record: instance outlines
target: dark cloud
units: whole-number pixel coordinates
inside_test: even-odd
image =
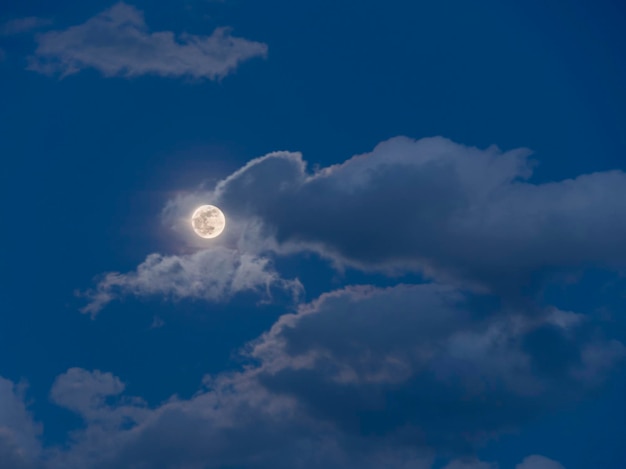
[[[521,299],[527,301],[552,273],[594,266],[605,269],[622,268],[626,263],[626,203],[626,174],[616,171],[583,175],[575,179],[541,184],[528,183],[532,166],[525,148],[502,153],[496,146],[483,150],[460,145],[440,137],[417,140],[400,137],[379,144],[371,153],[310,173],[300,153],[275,152],[253,160],[217,184],[214,190],[191,193],[170,200],[163,211],[164,220],[179,233],[181,243],[200,250],[194,256],[194,272],[207,271],[221,252],[208,250],[189,229],[189,215],[198,204],[216,204],[225,211],[228,222],[227,230],[216,245],[267,263],[273,257],[313,251],[329,259],[338,270],[346,266],[389,274],[417,273],[440,282],[498,295],[503,302],[519,305]],[[172,262],[185,264],[187,260],[154,254],[136,272],[105,278],[91,295],[93,301],[87,308],[96,312],[113,297],[129,294],[143,295],[160,281],[144,284],[139,273],[150,262],[158,270]],[[154,289],[153,293],[183,297],[203,297],[190,282],[194,279],[181,277],[173,284],[167,276],[167,287]],[[532,302],[525,303],[529,313],[533,308]]]
[[[625,354],[622,343],[589,338],[580,331],[591,327],[582,316],[553,309],[528,317],[520,311],[479,319],[464,296],[451,288],[428,284],[419,286],[399,286],[387,289],[348,289],[324,296],[295,315],[284,316],[254,349],[253,355],[263,361],[259,381],[273,392],[293,397],[311,413],[336,425],[348,434],[377,435],[405,444],[418,444],[448,451],[469,451],[488,437],[518,426],[560,403],[581,397],[589,386],[597,385],[602,378],[596,371],[596,361],[585,358],[600,350],[605,363],[614,363]],[[546,329],[554,342],[542,349]],[[549,360],[550,375],[537,363]]]
[[[125,398],[121,381],[109,373],[72,369],[57,379],[51,393],[54,401],[81,414],[87,426],[73,434],[69,449],[52,452],[51,467],[107,469],[124,467],[169,468],[252,468],[261,469],[430,468],[434,455],[458,458],[449,467],[489,468],[494,466],[471,458],[476,449],[503,432],[513,431],[529,421],[576,400],[602,384],[607,374],[626,353],[622,343],[602,338],[590,317],[548,307],[530,316],[519,310],[484,316],[473,295],[448,286],[425,284],[379,288],[368,286],[347,288],[326,294],[279,319],[269,331],[245,348],[244,355],[249,361],[243,370],[204,378],[204,386],[190,400],[175,397],[151,409],[140,399]],[[521,464],[525,468],[544,461],[535,455]],[[547,368],[537,365],[545,359]]]
[[[200,195],[221,206],[231,216],[257,220],[264,227],[259,232],[258,247],[282,252],[317,251],[340,265],[349,265],[368,270],[410,272],[421,272],[442,281],[491,290],[519,292],[538,274],[546,270],[591,266],[610,267],[623,266],[626,261],[626,247],[622,241],[626,235],[626,175],[619,171],[583,175],[574,179],[542,184],[527,182],[533,171],[528,149],[503,152],[494,146],[484,150],[463,146],[440,137],[417,140],[399,137],[380,144],[370,153],[353,157],[345,162],[310,173],[299,153],[275,153],[253,161],[218,184],[215,191]],[[187,210],[187,198],[182,197],[169,203],[168,212]]]
[[[237,468],[429,468],[434,455],[452,458],[451,467],[492,467],[473,458],[476,449],[493,438],[583,397],[592,389],[601,386],[616,363],[625,357],[624,344],[606,337],[595,318],[534,303],[505,301],[510,294],[523,292],[538,272],[596,265],[606,268],[623,266],[626,252],[621,241],[626,233],[626,208],[619,196],[626,188],[626,176],[620,172],[599,173],[548,184],[530,184],[531,166],[526,149],[503,153],[495,147],[484,150],[465,147],[441,138],[414,140],[398,137],[344,163],[309,174],[299,153],[277,152],[252,161],[210,190],[175,198],[164,209],[164,218],[185,240],[189,233],[188,214],[200,203],[215,203],[227,213],[228,229],[215,245],[186,256],[153,255],[133,273],[107,275],[92,294],[93,305],[100,307],[113,298],[127,294],[217,299],[230,292],[259,288],[268,278],[280,283],[280,274],[269,268],[271,257],[311,251],[317,252],[337,265],[383,272],[422,272],[438,282],[394,287],[354,286],[331,292],[279,319],[268,332],[244,349],[249,362],[243,370],[207,378],[204,388],[188,401],[175,398],[155,408],[146,408],[142,401],[75,407],[88,424],[70,449],[57,455],[64,467]],[[94,382],[112,387],[115,378],[75,371],[92,403]],[[247,288],[234,288],[237,268],[243,257],[258,261],[255,275],[241,275]],[[557,463],[534,455],[521,463],[523,468]],[[84,459],[93,454],[107,455],[105,459]]]
[[[81,24],[64,30],[47,32],[37,36],[38,47],[30,60],[29,69],[42,73],[66,76],[87,68],[96,68],[106,77],[117,76],[131,77],[148,74],[171,77],[185,76],[194,78],[219,79],[230,73],[242,62],[255,57],[261,57],[267,55],[267,45],[232,36],[227,28],[217,28],[211,36],[198,36],[187,34],[176,35],[170,31],[149,32],[142,12],[131,6],[121,2]]]

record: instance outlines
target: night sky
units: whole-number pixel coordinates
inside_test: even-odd
[[[0,469],[625,469],[626,455],[626,7],[616,0],[385,0],[170,0],[133,2],[6,0],[0,6],[0,267]],[[226,215],[226,229],[218,238],[204,239],[192,233],[190,218],[196,206],[213,203]]]

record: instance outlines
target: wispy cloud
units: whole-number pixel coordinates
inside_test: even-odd
[[[151,32],[146,25],[142,12],[130,5],[120,3],[79,25],[73,26],[65,30],[47,32],[36,36],[38,45],[34,54],[29,59],[29,69],[42,73],[64,77],[88,68],[94,68],[107,77],[119,76],[130,77],[149,74],[167,77],[186,77],[215,80],[223,77],[235,70],[240,63],[254,57],[264,57],[267,53],[267,45],[231,35],[228,28],[218,28],[209,36],[201,36],[183,33],[178,35],[171,31]]]
[[[263,294],[270,295],[270,288],[280,288],[297,295],[302,287],[299,281],[282,279],[272,268],[269,259],[218,246],[184,256],[152,254],[132,272],[126,273],[113,272],[105,274],[93,289],[83,294],[90,301],[81,311],[95,316],[106,305],[112,301],[127,295],[142,297],[164,297],[172,299],[194,298],[212,301],[224,301],[239,293],[249,291],[259,291]]]
[[[5,35],[13,35],[28,32],[51,25],[53,22],[50,18],[32,17],[25,17],[11,20],[6,22],[0,26],[0,34]]]

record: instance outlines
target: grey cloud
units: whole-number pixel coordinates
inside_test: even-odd
[[[582,175],[574,179],[541,184],[527,182],[533,171],[528,149],[503,152],[494,146],[484,150],[464,146],[439,137],[416,140],[400,137],[379,144],[371,153],[356,156],[343,163],[307,173],[305,162],[299,153],[276,153],[254,160],[216,186],[215,190],[170,201],[168,212],[182,211],[186,201],[201,195],[210,199],[234,216],[258,220],[261,224],[258,241],[259,249],[274,249],[280,252],[317,251],[337,264],[387,272],[420,272],[439,280],[482,290],[516,291],[525,287],[544,270],[591,266],[620,267],[626,263],[626,185],[626,175],[619,171]]]
[[[539,455],[532,455],[525,458],[520,464],[516,465],[516,469],[565,469],[561,464],[557,462]],[[444,467],[444,469],[499,469],[499,464],[481,461],[471,458],[469,459],[462,459],[453,461]]]
[[[41,448],[38,438],[42,430],[41,425],[35,422],[24,401],[20,388],[11,381],[0,377],[0,469],[28,469],[36,467]]]
[[[472,459],[460,460],[456,460],[451,462],[442,469],[498,469],[498,465],[494,463],[490,463],[471,458]]]
[[[71,434],[72,451],[66,451],[61,448],[46,448],[45,454],[47,462],[46,466],[55,469],[95,467],[102,459],[102,455],[118,451],[127,436],[126,430],[135,427],[153,414],[147,407],[142,399],[122,396],[125,386],[117,376],[96,370],[89,371],[79,368],[72,368],[56,378],[50,394],[51,400],[58,405],[73,411],[82,417],[86,427]]]
[[[416,451],[382,447],[370,448],[362,441],[345,439],[341,434],[305,415],[299,415],[297,408],[291,400],[273,395],[257,384],[253,372],[222,375],[207,381],[207,387],[188,400],[171,399],[153,410],[137,405],[99,407],[104,411],[101,419],[91,419],[85,429],[75,432],[69,450],[58,449],[49,453],[50,467],[103,469],[124,467],[177,468],[215,468],[236,467],[290,469],[294,467],[309,468],[360,468],[375,469],[379,467],[425,469],[430,467],[431,457]],[[130,415],[133,408],[143,414],[130,425],[105,428],[101,422],[107,420],[106,413],[117,413],[122,409]],[[81,374],[86,377],[91,373],[81,369]],[[86,392],[92,394],[91,384]]]
[[[82,415],[88,425],[73,434],[69,449],[54,452],[55,467],[107,469],[121,467],[182,468],[214,468],[237,467],[269,469],[430,468],[435,453],[470,458],[454,460],[452,467],[489,468],[490,464],[470,459],[475,449],[497,435],[515,428],[601,385],[606,373],[625,355],[624,345],[600,337],[592,320],[580,314],[548,308],[529,316],[515,310],[493,315],[482,315],[474,296],[444,285],[399,285],[391,288],[353,287],[329,293],[280,318],[269,331],[244,349],[250,362],[243,370],[206,377],[202,389],[189,399],[173,398],[152,409],[139,400],[122,396],[123,383],[110,374],[74,369],[56,379],[52,398]],[[589,348],[605,351],[605,363],[581,359]],[[559,358],[550,364],[551,377],[537,364],[556,353]],[[541,346],[546,328],[557,345],[544,351]],[[546,462],[535,456],[527,458],[522,464]]]
[[[0,469],[37,469],[42,467],[39,462],[33,460],[32,454],[28,454],[18,447],[11,438],[6,436],[7,435],[0,434]]]
[[[100,279],[95,288],[84,293],[90,302],[80,311],[93,315],[97,314],[102,308],[115,299],[128,295],[141,297],[162,296],[172,299],[195,298],[218,302],[226,300],[241,292],[252,291],[259,291],[270,297],[272,288],[279,288],[297,296],[302,287],[298,280],[284,280],[273,270],[269,259],[241,252],[221,246],[215,246],[187,255],[170,255],[152,254],[131,273],[107,273]]]
[[[13,35],[32,31],[52,24],[52,20],[48,18],[34,17],[26,17],[22,18],[17,18],[6,22],[0,26],[0,34],[5,35]]]
[[[62,78],[86,68],[95,68],[107,77],[117,76],[130,77],[148,74],[170,77],[204,78],[213,80],[221,78],[235,70],[240,63],[255,57],[264,57],[267,53],[267,45],[231,36],[228,28],[218,28],[209,36],[199,36],[184,33],[177,36],[171,31],[150,32],[146,26],[142,12],[124,3],[119,3],[81,24],[59,31],[50,31],[37,36],[37,49],[29,61],[29,69],[46,74],[59,74]]]
[[[216,245],[186,256],[151,255],[134,273],[106,275],[90,296],[92,314],[111,300],[127,294],[223,300],[240,291],[261,290],[268,284],[298,291],[300,283],[282,280],[269,264],[269,256],[312,250],[341,264],[382,271],[421,271],[453,284],[398,285],[388,288],[354,286],[329,293],[280,318],[268,332],[244,349],[249,362],[242,371],[207,377],[204,387],[190,400],[174,399],[150,409],[139,400],[104,406],[96,393],[96,406],[74,407],[88,422],[85,430],[75,433],[70,451],[58,451],[59,467],[108,469],[118,467],[185,468],[227,467],[272,468],[428,468],[434,453],[462,457],[451,464],[480,467],[488,463],[470,459],[477,447],[601,386],[614,366],[626,356],[625,345],[602,335],[602,326],[586,315],[534,305],[530,311],[497,295],[476,294],[521,283],[543,268],[596,265],[623,265],[625,254],[620,240],[625,228],[621,215],[625,177],[621,172],[597,173],[572,180],[540,185],[527,182],[531,168],[526,150],[506,152],[468,148],[440,138],[416,141],[400,138],[379,145],[372,153],[355,157],[344,163],[309,174],[300,153],[279,152],[254,160],[218,184],[214,190],[174,198],[164,209],[164,219],[177,229],[198,201],[220,205],[229,220],[228,230]],[[93,376],[83,390],[92,403],[94,382],[110,392],[121,390],[114,377]],[[537,455],[525,459],[520,465],[546,463]],[[107,455],[105,459],[85,459],[94,454]]]
[[[115,396],[123,392],[124,386],[121,381],[110,373],[103,373],[97,370],[89,372],[79,368],[71,368],[65,373],[57,377],[53,385],[51,392],[51,398],[56,404],[78,412],[84,415],[103,406],[106,397],[111,396]]]
[[[532,455],[525,458],[521,463],[516,466],[516,469],[565,469],[563,465],[558,462],[545,457],[540,455]]]
[[[298,314],[283,316],[250,353],[263,364],[259,372],[259,381],[274,392],[295,398],[312,415],[318,416],[350,434],[374,434],[400,441],[454,451],[467,451],[492,436],[519,426],[550,408],[583,396],[586,390],[603,382],[594,363],[580,359],[590,349],[602,348],[606,361],[600,368],[605,371],[625,357],[625,347],[616,341],[589,338],[588,329],[593,326],[572,313],[549,309],[528,317],[524,312],[510,312],[485,317],[475,310],[469,298],[450,288],[430,285],[400,286],[387,289],[348,289],[323,296],[316,302],[300,309]],[[548,329],[557,345],[543,350],[534,335]],[[546,374],[542,364],[555,353],[560,356],[550,364],[552,375]]]

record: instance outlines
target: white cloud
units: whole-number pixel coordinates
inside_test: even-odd
[[[130,77],[148,74],[170,77],[204,78],[213,80],[221,78],[232,72],[242,62],[255,57],[264,57],[267,53],[267,45],[237,37],[231,36],[228,28],[218,28],[209,36],[200,36],[183,33],[177,36],[171,31],[150,32],[145,23],[142,12],[124,3],[119,3],[81,24],[59,31],[50,31],[37,36],[37,49],[29,61],[29,69],[46,74],[59,74],[62,78],[86,68],[95,68],[107,77],[117,76]]]
[[[297,296],[303,288],[298,280],[284,280],[273,270],[269,259],[218,246],[187,255],[170,255],[152,254],[132,272],[126,273],[113,272],[105,274],[94,289],[82,294],[88,298],[90,302],[80,311],[93,315],[97,314],[103,307],[115,299],[130,295],[141,297],[161,296],[174,300],[189,298],[201,299],[218,302],[226,300],[241,292],[256,291],[271,297],[271,288],[283,289]]]

